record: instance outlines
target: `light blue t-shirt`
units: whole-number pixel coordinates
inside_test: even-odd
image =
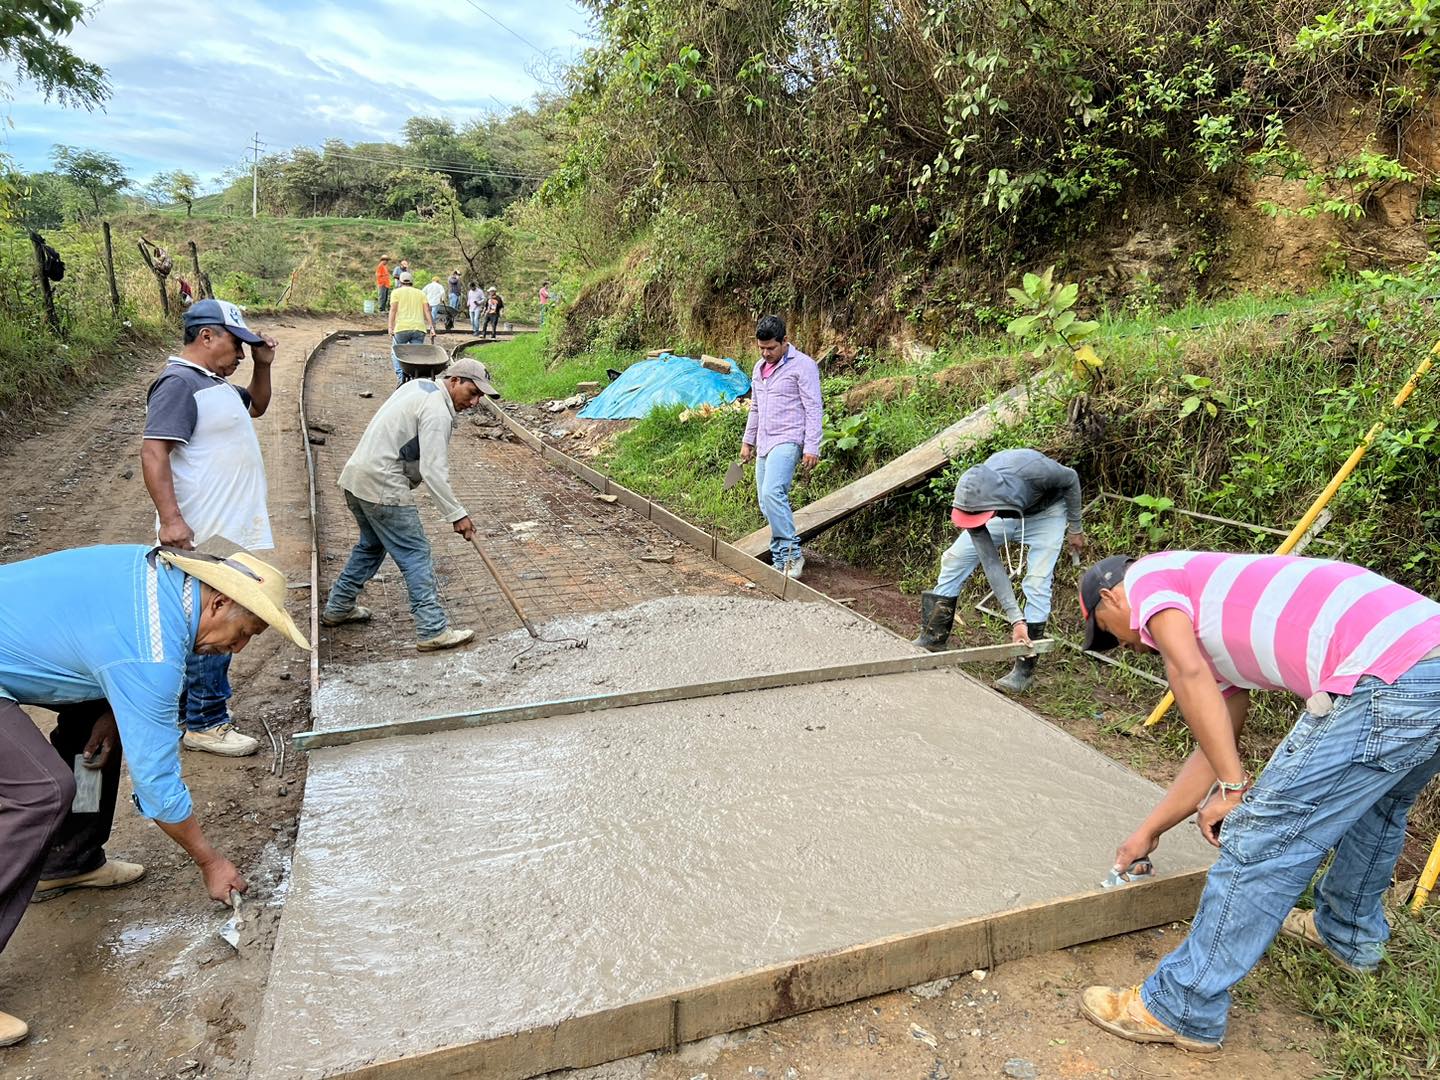
[[[179,696],[185,680],[185,663],[198,629],[200,606],[199,583],[157,559],[146,559],[151,549],[137,544],[72,549],[0,566],[0,697],[46,707],[105,699],[113,710],[141,813],[165,823],[177,823],[190,815],[193,801],[181,778],[177,721]]]

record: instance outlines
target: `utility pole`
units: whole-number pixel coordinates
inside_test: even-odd
[[[253,154],[252,165],[252,219],[258,217],[258,158],[260,150],[265,144],[261,143],[256,131],[250,148]]]

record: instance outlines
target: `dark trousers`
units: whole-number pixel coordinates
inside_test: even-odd
[[[486,315],[480,336],[483,337],[486,331],[490,331],[492,336],[498,338],[498,331],[499,313],[490,313]]]
[[[96,813],[77,814],[70,811],[76,785],[70,765],[89,739],[94,722],[110,708],[103,700],[62,706],[49,745],[29,717],[12,701],[0,698],[0,950],[12,934],[41,878],[66,877],[95,870],[105,862],[104,846],[110,835],[119,788],[121,754],[117,745],[102,773],[100,808]]]
[[[389,311],[389,302],[391,289],[387,286],[377,286],[379,299],[378,311],[383,313]]]

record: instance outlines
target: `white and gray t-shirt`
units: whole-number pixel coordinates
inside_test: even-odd
[[[252,552],[274,547],[266,503],[267,487],[262,456],[249,409],[252,402],[248,391],[191,362],[173,356],[148,390],[145,438],[178,443],[170,456],[175,492],[180,511],[193,532],[197,548],[217,536]]]

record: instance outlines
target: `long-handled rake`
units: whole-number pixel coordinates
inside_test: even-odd
[[[504,596],[524,626],[531,639],[531,644],[511,659],[512,669],[517,667],[521,658],[540,643],[562,644],[578,649],[585,649],[588,645],[588,640],[572,637],[548,638],[541,635],[528,618],[513,593],[503,580],[497,569],[477,539],[472,535],[470,542],[482,560]]]

